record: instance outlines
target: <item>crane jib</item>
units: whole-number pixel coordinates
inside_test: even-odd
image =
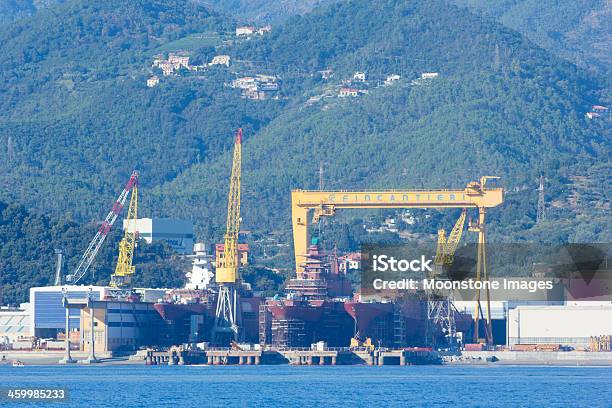
[[[137,172],[133,171],[128,183],[114,203],[112,208],[105,218],[97,233],[89,244],[88,247],[82,256],[73,274],[69,275],[71,284],[75,284],[79,282],[87,272],[89,268],[115,222],[124,205],[130,190],[137,184],[138,176]]]

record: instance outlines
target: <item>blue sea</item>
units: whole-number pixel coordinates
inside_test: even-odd
[[[68,390],[67,401],[51,403],[9,403],[0,400],[1,407],[105,407],[120,408],[143,407],[312,407],[440,407],[449,406],[474,407],[612,407],[612,368],[599,367],[463,366],[393,366],[379,367],[357,366],[233,366],[217,367],[195,366],[30,366],[20,367],[0,366],[0,388],[64,388]]]

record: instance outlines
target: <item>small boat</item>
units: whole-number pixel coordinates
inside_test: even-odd
[[[21,361],[19,360],[14,360],[12,364],[13,367],[18,367],[26,365]]]

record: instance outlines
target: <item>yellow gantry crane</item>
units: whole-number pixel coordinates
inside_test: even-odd
[[[137,225],[138,211],[138,173],[134,171],[132,179],[131,196],[128,211],[126,218],[126,224],[124,228],[124,236],[119,244],[119,255],[114,274],[111,277],[110,286],[116,288],[124,288],[130,285],[135,271],[133,264],[134,253],[138,237]]]
[[[478,251],[476,277],[478,281],[487,279],[485,247],[486,241],[485,221],[487,210],[503,203],[504,197],[504,192],[502,188],[487,186],[488,181],[498,179],[500,177],[488,176],[482,176],[480,180],[471,182],[463,189],[400,190],[356,191],[322,191],[292,190],[292,218],[296,274],[298,279],[303,278],[308,246],[308,211],[314,210],[313,223],[317,223],[321,217],[334,216],[337,209],[394,208],[453,208],[478,209],[478,220],[469,224],[469,230],[478,232]],[[488,330],[487,341],[491,343],[491,319],[489,294],[487,290],[487,310]],[[476,337],[478,332],[479,307],[476,308],[475,323]],[[480,291],[477,291],[477,302],[480,306]]]
[[[317,223],[323,216],[334,216],[337,209],[396,208],[474,208],[479,211],[479,223],[483,225],[487,209],[500,205],[503,201],[503,188],[487,187],[487,181],[498,177],[485,176],[478,181],[471,182],[463,189],[402,190],[354,191],[324,191],[292,190],[292,215],[294,246],[296,269],[299,279],[303,272],[308,246],[308,211],[314,210],[313,223]]]
[[[228,203],[226,227],[226,233],[224,239],[224,255],[216,269],[216,281],[219,286],[215,319],[212,335],[212,343],[224,343],[226,339],[221,338],[225,333],[229,333],[235,342],[239,340],[240,315],[238,293],[238,253],[237,249],[241,218],[240,213],[241,187],[242,128],[236,132],[228,199]]]

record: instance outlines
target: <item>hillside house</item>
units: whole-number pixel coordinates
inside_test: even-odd
[[[338,96],[342,98],[347,97],[357,97],[359,92],[359,90],[354,88],[341,88],[339,92]]]
[[[156,57],[153,62],[152,66],[158,68],[162,70],[164,76],[168,76],[172,74],[176,71],[183,67],[187,69],[191,69],[188,56],[180,55],[171,53],[167,59]]]
[[[150,88],[154,87],[158,85],[160,81],[159,77],[155,76],[153,76],[148,79],[147,80],[147,87],[151,87]]]
[[[259,35],[263,35],[272,31],[272,26],[270,25],[265,25],[257,30],[257,32]]]
[[[268,94],[262,90],[259,90],[257,86],[256,87],[247,89],[244,91],[243,96],[249,99],[256,100],[263,100],[268,99]]]
[[[426,80],[433,79],[439,76],[439,73],[435,72],[425,72],[421,74],[421,78],[422,80]]]
[[[216,65],[224,65],[228,67],[229,67],[231,59],[229,55],[217,55],[216,57],[215,55],[209,65],[211,66]]]
[[[277,79],[277,77],[272,75],[258,74],[256,76],[256,80],[259,82],[275,82]]]
[[[258,74],[254,77],[244,77],[238,78],[232,81],[231,87],[234,88],[242,89],[242,96],[249,99],[260,100],[267,99],[271,96],[270,94],[279,90],[279,85],[277,82],[277,77],[270,75]]]
[[[233,88],[246,89],[251,87],[256,84],[255,78],[253,77],[241,77],[243,78],[238,78],[232,81],[232,86]]]
[[[182,67],[189,69],[189,59],[191,59],[187,56],[170,53],[168,58],[168,62],[173,65],[174,69],[179,69]]]
[[[161,69],[163,73],[163,76],[167,76],[171,75],[174,71],[174,66],[168,61],[164,60],[157,65],[157,67]]]
[[[252,26],[242,26],[236,28],[236,36],[240,37],[241,36],[252,36],[256,29]]]
[[[237,261],[240,266],[247,266],[249,263],[248,259],[249,257],[249,244],[239,243],[237,246]],[[225,245],[220,243],[215,245],[215,267],[221,266],[225,258]]]
[[[353,81],[358,82],[365,82],[366,80],[366,76],[365,72],[355,72],[353,76]]]
[[[401,78],[401,76],[396,74],[391,74],[390,76],[389,74],[384,82],[385,87],[386,86],[388,86],[400,80]]]
[[[339,272],[345,274],[346,274],[351,270],[361,270],[361,253],[349,253],[345,255],[338,258],[338,262]]]
[[[278,91],[279,87],[278,83],[274,82],[262,82],[260,85],[260,89],[263,91]]]

